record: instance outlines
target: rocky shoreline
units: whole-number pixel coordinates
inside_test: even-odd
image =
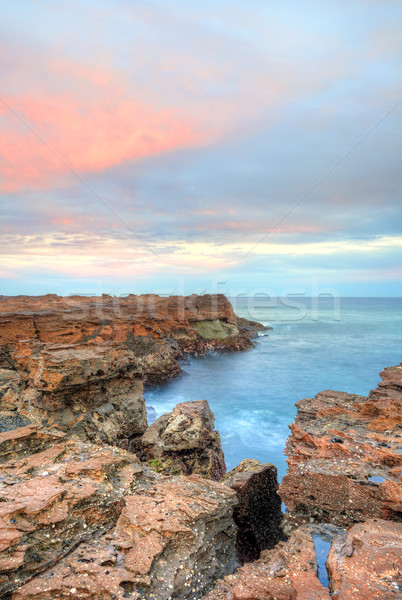
[[[402,498],[401,483],[402,365],[384,369],[379,387],[366,397],[328,391],[298,403],[298,412],[287,443],[289,470],[278,490],[275,466],[246,460],[228,474],[211,410],[205,400],[183,403],[148,426],[142,386],[180,374],[180,358],[212,351],[238,351],[252,347],[254,337],[264,329],[260,324],[238,318],[223,295],[160,298],[156,295],[94,298],[49,296],[0,298],[0,597],[9,600],[136,599],[319,600],[394,600],[402,597]],[[325,534],[332,543],[326,566],[330,588],[320,581],[315,541]],[[281,515],[281,498],[290,511]]]
[[[181,370],[179,360],[189,354],[200,355],[211,351],[234,351],[248,349],[262,326],[236,317],[231,305],[223,295],[214,295],[164,298],[152,295],[117,298],[108,296],[96,297],[61,297],[49,295],[41,297],[0,297],[0,395],[3,412],[18,412],[19,417],[47,426],[56,426],[63,431],[74,431],[80,438],[99,443],[116,444],[129,450],[142,435],[147,427],[145,406],[142,395],[144,384],[157,383],[179,374]],[[3,420],[12,415],[3,414]]]

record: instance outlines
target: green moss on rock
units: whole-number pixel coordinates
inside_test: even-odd
[[[218,320],[210,320],[198,321],[191,324],[191,325],[203,339],[208,340],[221,340],[225,339],[229,337],[233,337],[239,334],[239,330],[235,325],[225,322],[221,320],[217,319]]]

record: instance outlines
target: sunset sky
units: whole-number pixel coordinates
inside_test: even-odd
[[[75,1],[19,0],[2,4],[0,47],[0,207],[1,222],[0,294],[85,293],[196,293],[220,291],[230,295],[304,293],[308,296],[328,290],[347,296],[402,296],[402,2],[368,0],[312,1],[229,0]]]

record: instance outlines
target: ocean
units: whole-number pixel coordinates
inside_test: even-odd
[[[255,458],[263,462],[271,462],[277,466],[279,480],[286,474],[284,450],[286,439],[289,433],[288,425],[292,422],[296,413],[295,403],[302,398],[311,397],[323,390],[330,389],[365,395],[378,384],[380,370],[402,362],[402,298],[335,298],[323,296],[318,298],[293,297],[280,299],[260,297],[231,299],[237,315],[251,319],[273,328],[267,335],[259,336],[253,349],[244,352],[220,354],[212,353],[203,357],[191,358],[182,366],[183,372],[181,376],[169,382],[145,390],[146,405],[154,408],[158,416],[173,409],[178,402],[206,399],[215,415],[215,425],[220,434],[228,471],[245,458]]]

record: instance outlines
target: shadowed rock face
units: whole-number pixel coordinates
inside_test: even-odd
[[[134,456],[120,448],[102,447],[76,440],[68,440],[62,432],[46,430],[31,425],[0,434],[0,451],[3,460],[0,469],[0,598],[9,593],[13,599],[75,598],[79,589],[79,598],[170,598],[193,598],[192,590],[208,591],[215,580],[233,570],[236,533],[232,513],[236,500],[235,494],[225,486],[196,476],[167,478],[156,474]]]
[[[178,374],[180,370],[178,359],[187,352],[198,354],[212,350],[238,350],[250,347],[250,339],[258,328],[256,324],[237,321],[230,303],[223,295],[215,295],[161,298],[155,295],[133,296],[122,298],[103,296],[99,298],[73,297],[63,298],[53,295],[39,297],[0,297],[0,389],[1,409],[6,412],[0,418],[0,425],[11,422],[9,413],[14,411],[36,423],[48,426],[54,425],[83,439],[98,443],[116,443],[127,449],[135,446],[147,427],[145,406],[142,394],[143,384],[161,381]]]
[[[222,481],[237,493],[238,503],[234,511],[234,519],[238,529],[238,533],[236,550],[238,559],[243,563],[255,560],[259,557],[262,550],[272,548],[283,538],[280,528],[282,515],[281,510],[281,501],[277,493],[278,487],[276,467],[269,463],[262,464],[257,460],[246,459],[227,474]]]
[[[347,526],[371,518],[401,520],[402,502],[401,474],[402,470],[401,438],[402,408],[402,365],[385,369],[381,374],[383,380],[375,391],[371,392],[367,398],[339,392],[326,391],[319,394],[313,399],[303,400],[297,403],[298,413],[291,427],[292,434],[288,439],[285,452],[289,455],[289,469],[280,486],[279,492],[290,512],[286,519],[285,532],[291,527],[311,519]]]
[[[218,481],[222,478],[226,471],[225,463],[218,432],[214,430],[214,416],[210,409],[207,400],[179,403],[173,411],[162,416],[149,427],[142,438],[142,445],[145,456],[151,466],[160,472],[167,474],[182,473],[187,475],[193,473]]]

